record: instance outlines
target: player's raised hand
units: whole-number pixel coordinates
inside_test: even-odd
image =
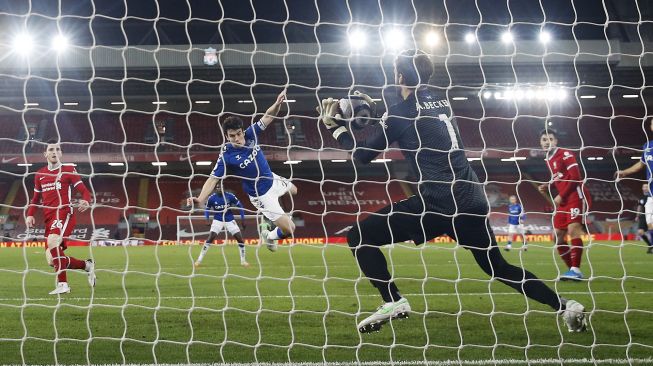
[[[277,97],[275,103],[273,104],[278,105],[279,105],[285,101],[286,97],[287,89],[284,89]]]
[[[615,172],[614,177],[616,179],[623,178],[627,176],[626,172],[623,170],[619,170]]]
[[[25,218],[26,227],[29,229],[35,226],[35,218],[33,216],[29,216]]]
[[[369,95],[359,92],[361,91],[356,90],[355,92],[354,90],[354,95],[362,98],[369,104],[372,109],[372,111],[376,111],[376,104]]]
[[[188,197],[186,201],[186,205],[190,207],[191,209],[194,208],[194,203],[200,203],[198,197]]]
[[[322,100],[321,106],[315,109],[320,113],[320,119],[327,129],[331,130],[339,126],[336,120],[341,118],[338,113],[338,100],[333,98],[327,98]]]
[[[90,205],[88,201],[81,199],[78,204],[78,211],[80,212],[84,212],[90,208]]]
[[[560,195],[557,195],[554,199],[554,203],[558,206],[564,205],[565,201],[563,199]]]

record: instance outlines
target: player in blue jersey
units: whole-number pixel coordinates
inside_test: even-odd
[[[643,147],[643,152],[641,158],[634,164],[630,167],[624,170],[619,170],[616,174],[617,178],[623,178],[633,174],[637,173],[646,168],[646,175],[648,187],[647,199],[644,206],[645,219],[646,221],[649,236],[653,238],[653,199],[652,195],[653,189],[653,141],[648,141]],[[653,118],[650,124],[650,129],[653,133]]]
[[[222,125],[227,141],[224,145],[212,172],[206,181],[199,196],[188,198],[188,205],[197,204],[204,205],[210,194],[222,178],[228,175],[234,175],[242,179],[242,187],[249,197],[253,205],[266,217],[277,226],[271,230],[265,230],[260,233],[261,242],[266,244],[267,248],[272,251],[276,251],[277,247],[275,240],[285,238],[294,234],[295,226],[290,217],[282,208],[278,198],[287,193],[295,195],[298,189],[287,179],[274,174],[271,170],[263,152],[258,143],[258,137],[276,117],[285,99],[285,91],[280,93],[275,102],[265,113],[261,119],[246,129],[243,128],[243,121],[238,117],[234,116],[226,118]]]
[[[206,206],[205,215],[207,221],[212,214],[213,216],[209,236],[206,241],[194,266],[199,267],[211,245],[225,229],[237,240],[239,248],[241,266],[248,267],[249,263],[246,261],[244,241],[239,227],[235,220],[232,212],[232,208],[239,208],[242,225],[245,227],[244,216],[244,209],[241,203],[233,193],[229,192],[223,192],[220,186],[216,186],[215,192],[209,196]]]
[[[523,223],[526,217],[525,213],[523,211],[522,205],[518,203],[516,195],[511,195],[509,199],[510,203],[508,207],[509,214],[508,219],[509,228],[508,229],[508,241],[505,250],[509,252],[512,248],[512,243],[516,235],[520,235],[522,238],[522,248],[525,252],[527,249],[527,245],[525,231]]]

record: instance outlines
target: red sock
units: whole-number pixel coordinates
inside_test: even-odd
[[[66,270],[69,264],[69,258],[65,256],[63,249],[61,247],[58,247],[50,249],[50,254],[52,255],[54,267],[55,271],[57,274],[58,283],[67,282]]]
[[[571,251],[569,246],[566,241],[563,241],[556,246],[559,254],[567,266],[567,267],[571,267],[572,266],[571,257]]]
[[[86,268],[86,262],[73,257],[68,257],[69,259],[69,264],[68,268],[71,269],[80,269],[85,270]]]
[[[571,239],[571,266],[578,268],[580,268],[582,256],[583,248],[583,242],[581,238]]]

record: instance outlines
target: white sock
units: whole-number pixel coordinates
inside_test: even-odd
[[[245,256],[246,250],[244,244],[238,244],[239,248],[240,259],[241,261],[245,261]]]
[[[570,270],[574,272],[579,273],[581,272],[579,268],[577,267],[571,267]]]
[[[271,240],[275,240],[279,239],[278,231],[280,231],[276,227],[268,233],[267,238]]]
[[[202,262],[204,257],[209,249],[211,244],[207,242],[206,242],[203,247],[201,251],[197,261],[200,262]]]

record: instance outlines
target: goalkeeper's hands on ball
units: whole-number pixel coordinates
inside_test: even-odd
[[[331,98],[327,98],[322,100],[321,105],[316,108],[316,109],[320,115],[320,119],[329,132],[331,132],[334,137],[335,138],[348,129],[339,123],[342,117],[339,113],[338,99]],[[337,135],[335,131],[339,131]]]

